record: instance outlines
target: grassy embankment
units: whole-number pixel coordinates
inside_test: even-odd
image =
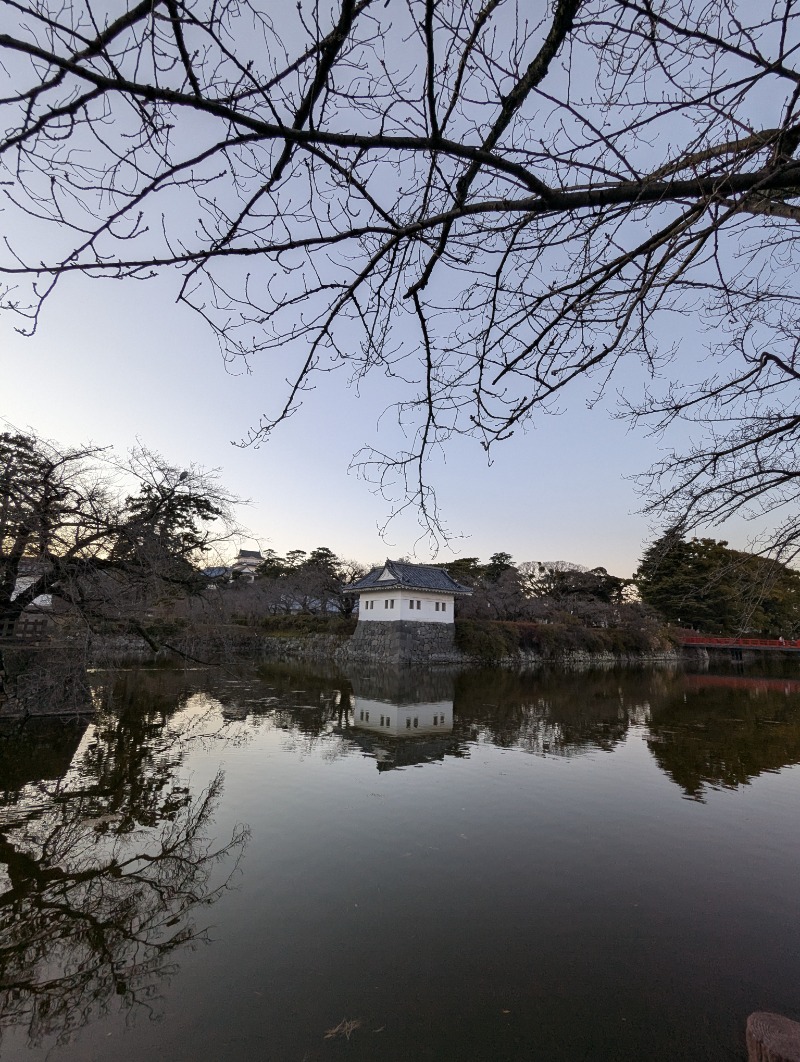
[[[628,627],[593,628],[578,624],[541,623],[506,621],[455,619],[455,638],[458,649],[474,659],[489,662],[515,656],[519,651],[534,653],[546,659],[555,659],[571,652],[608,653],[619,655],[641,655],[670,651],[675,647],[664,629],[650,627],[643,629]],[[348,638],[356,628],[356,617],[293,614],[267,617],[257,621],[257,628],[266,635],[289,640],[315,634],[333,634]]]
[[[463,653],[486,662],[514,656],[519,652],[534,653],[546,659],[556,659],[569,653],[582,652],[594,654],[641,655],[670,651],[675,647],[663,629],[623,627],[600,628],[553,623],[543,624],[526,622],[483,620],[456,620],[456,645]]]
[[[487,663],[514,656],[521,652],[533,653],[545,659],[555,660],[569,653],[582,652],[594,654],[637,655],[670,651],[674,646],[664,628],[609,627],[598,628],[575,624],[518,622],[513,621],[455,619],[456,647],[471,658]],[[228,624],[195,625],[182,623],[164,624],[159,633],[167,643],[188,641],[239,644],[240,652],[263,637],[294,641],[318,635],[335,636],[343,640],[351,636],[356,627],[357,617],[294,613],[255,618],[234,616]]]

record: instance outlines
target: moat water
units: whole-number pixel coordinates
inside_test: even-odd
[[[93,676],[99,714],[91,720],[7,726],[0,736],[0,1056],[57,1062],[198,1062],[353,1060],[610,1060],[743,1059],[746,1015],[761,1008],[800,1018],[800,672],[513,674],[508,672],[343,674],[288,666],[228,672],[143,670]]]

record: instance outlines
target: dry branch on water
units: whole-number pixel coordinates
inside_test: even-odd
[[[348,1040],[355,1031],[363,1025],[362,1019],[343,1019],[340,1023],[334,1027],[325,1031],[324,1039],[334,1039],[343,1036]]]

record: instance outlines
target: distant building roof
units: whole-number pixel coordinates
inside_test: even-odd
[[[211,567],[203,569],[202,573],[205,577],[213,579],[219,579],[225,577],[230,574],[231,569],[228,567],[218,566],[216,567]]]
[[[421,565],[387,559],[384,565],[374,568],[362,579],[344,588],[344,592],[350,593],[376,589],[403,589],[436,591],[451,594],[472,594],[471,589],[457,582],[443,569],[427,565]],[[385,572],[387,577],[381,578]]]
[[[237,560],[246,560],[252,559],[263,560],[262,553],[258,550],[250,550],[240,549],[238,555]]]

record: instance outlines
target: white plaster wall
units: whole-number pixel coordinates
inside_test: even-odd
[[[22,576],[17,579],[11,595],[12,601],[20,594],[35,582],[37,577],[33,576]],[[31,604],[39,608],[52,608],[52,595],[48,594],[43,594],[35,598]]]
[[[404,737],[451,732],[453,728],[453,701],[415,703],[400,705],[356,696],[353,721],[356,727],[392,737]]]
[[[382,622],[386,621],[413,620],[420,622],[450,624],[454,623],[454,596],[423,591],[389,590],[378,589],[360,593],[359,606],[359,622],[368,621]],[[385,608],[384,602],[391,599],[395,601],[394,608]],[[374,609],[364,608],[367,600],[375,600]],[[420,601],[421,605],[419,609],[410,607],[409,601]],[[439,612],[435,607],[436,602],[441,603]],[[441,611],[442,602],[446,605],[445,611]]]

